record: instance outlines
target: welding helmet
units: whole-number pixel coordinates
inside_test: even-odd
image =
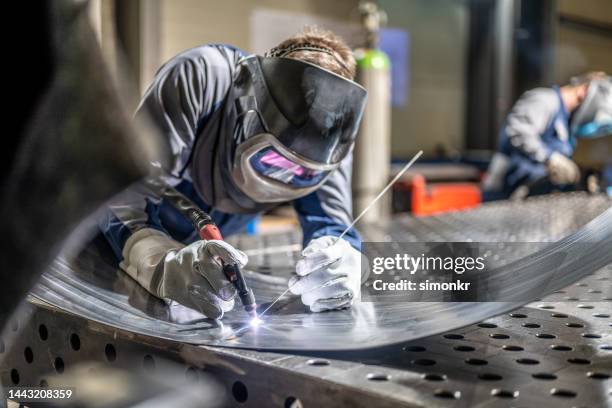
[[[356,83],[313,64],[289,58],[250,56],[239,61],[233,86],[236,126],[232,151],[231,174],[234,186],[256,203],[277,203],[291,200],[304,196],[317,189],[348,154],[356,137],[367,96],[366,90]]]
[[[571,129],[573,136],[581,138],[596,138],[612,134],[612,77],[608,76],[601,78],[593,79],[588,86],[586,97],[574,114],[571,121]]]

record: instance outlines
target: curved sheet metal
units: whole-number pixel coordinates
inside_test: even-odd
[[[307,311],[298,298],[289,295],[277,303],[264,318],[264,322],[258,327],[249,327],[246,314],[239,305],[219,322],[203,319],[179,305],[167,305],[151,296],[117,268],[101,241],[94,243],[74,259],[59,258],[51,266],[31,295],[67,311],[111,326],[146,335],[199,344],[270,350],[341,350],[369,348],[412,340],[471,324],[516,308],[530,299],[558,290],[612,262],[612,210],[610,200],[602,196],[591,197],[580,194],[566,194],[530,200],[523,203],[502,203],[485,205],[476,210],[418,219],[403,216],[390,223],[373,225],[363,229],[368,241],[481,241],[496,242],[527,241],[542,242],[560,239],[542,250],[513,262],[502,269],[506,288],[515,291],[520,302],[463,302],[361,303],[348,310],[315,314]],[[286,288],[286,283],[298,254],[288,244],[299,239],[297,234],[275,238],[239,239],[234,242],[241,248],[251,247],[250,269],[245,273],[263,309]],[[491,286],[500,276],[491,276]],[[280,247],[279,252],[274,252],[273,243]]]

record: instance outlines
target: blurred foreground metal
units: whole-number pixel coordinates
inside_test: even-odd
[[[30,22],[29,16],[36,16],[28,33],[35,39],[25,58],[15,57],[26,71],[17,73],[15,81],[21,84],[20,95],[28,100],[26,104],[16,104],[18,111],[10,114],[7,121],[17,125],[18,133],[10,136],[10,149],[3,151],[8,157],[1,161],[3,170],[1,181],[0,229],[3,235],[0,248],[0,277],[2,284],[0,291],[0,328],[49,262],[59,253],[65,239],[86,216],[90,215],[106,200],[146,174],[147,166],[152,157],[162,160],[159,141],[154,132],[137,132],[107,71],[97,42],[88,20],[86,2],[59,0],[22,5],[20,20]],[[73,244],[80,244],[91,237],[92,229],[81,223],[80,236],[73,235]],[[27,69],[35,71],[30,76]]]

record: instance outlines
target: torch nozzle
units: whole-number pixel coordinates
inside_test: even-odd
[[[251,289],[247,285],[243,275],[237,264],[226,264],[223,269],[224,273],[230,282],[233,284],[237,291],[238,297],[243,305],[245,311],[253,318],[257,318],[257,307],[254,295]]]
[[[251,318],[258,318],[257,307],[258,306],[254,303],[252,304],[244,304],[244,308]]]

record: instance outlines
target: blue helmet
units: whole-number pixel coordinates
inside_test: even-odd
[[[590,82],[585,99],[574,114],[571,121],[571,131],[573,136],[580,138],[594,138],[606,136],[612,134],[612,77],[608,76],[600,78],[594,79]]]

